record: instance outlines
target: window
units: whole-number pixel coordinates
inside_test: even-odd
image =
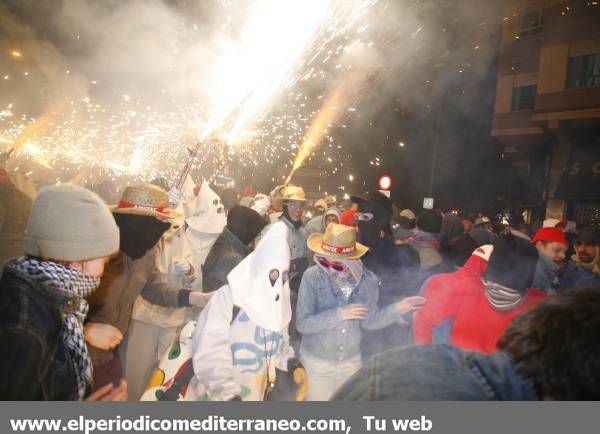
[[[513,87],[511,106],[511,111],[529,110],[534,108],[535,101],[535,97],[537,92],[537,85],[532,85]]]
[[[568,61],[567,80],[567,88],[583,88],[600,87],[600,53],[596,53],[582,56],[572,57]]]
[[[543,26],[543,10],[537,10],[530,12],[526,13],[521,16],[520,35],[526,35],[530,34],[535,33],[541,30]]]

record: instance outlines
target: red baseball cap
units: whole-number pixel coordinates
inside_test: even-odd
[[[563,231],[561,229],[553,227],[544,227],[538,230],[531,242],[533,245],[538,241],[557,242],[568,246],[568,242]]]

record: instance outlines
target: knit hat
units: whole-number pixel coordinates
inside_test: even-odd
[[[557,228],[551,227],[544,227],[538,230],[531,242],[533,245],[538,241],[557,242],[568,246],[568,242],[565,236],[563,231]]]
[[[489,262],[489,260],[493,251],[494,247],[490,244],[486,244],[486,245],[479,246],[478,248],[473,251],[472,256],[476,256],[483,259],[487,262]]]
[[[93,259],[108,256],[119,250],[119,231],[114,219],[105,203],[94,193],[84,188],[68,183],[42,188],[34,200],[26,231],[26,242],[25,253],[37,257],[65,261],[77,261]]]
[[[235,205],[229,212],[227,216],[227,229],[233,233],[243,244],[247,245],[256,238],[256,237],[267,224],[266,220],[258,213],[252,209],[241,205]]]
[[[341,213],[339,209],[335,206],[331,206],[331,207],[327,209],[323,215],[324,222],[326,218],[329,215],[333,215],[337,217],[338,222],[340,222],[341,217]]]
[[[490,254],[488,266],[484,276],[485,280],[496,283],[523,293],[531,286],[535,272],[539,256],[536,248],[526,240],[515,236],[510,233],[507,233],[500,236],[494,244],[493,252]]]
[[[416,221],[416,226],[423,231],[436,234],[441,232],[443,218],[442,218],[441,214],[433,210],[428,210],[426,209],[421,212]]]
[[[600,228],[589,226],[580,230],[577,234],[575,240],[577,242],[581,242],[592,245],[600,245]]]

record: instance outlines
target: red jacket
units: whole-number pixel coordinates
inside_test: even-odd
[[[415,315],[413,325],[415,344],[433,344],[433,336],[435,329],[449,334],[446,338],[448,343],[463,349],[482,352],[487,354],[497,351],[496,345],[505,330],[514,317],[546,297],[545,293],[535,289],[528,290],[523,303],[516,308],[507,312],[500,312],[491,307],[485,295],[482,277],[487,267],[487,261],[477,256],[471,256],[464,266],[454,273],[439,274],[431,278],[422,291],[421,295],[427,299],[426,303]]]

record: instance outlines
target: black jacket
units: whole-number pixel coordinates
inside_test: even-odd
[[[391,237],[387,236],[375,244],[363,258],[364,265],[375,273],[380,280],[378,305],[381,309],[406,297],[416,295],[420,285],[420,260],[419,255],[415,248],[408,244],[396,245]],[[363,331],[361,346],[363,361],[375,354],[394,347],[405,345],[409,342],[409,328],[407,324],[394,323],[382,329]],[[406,318],[407,320],[411,320],[410,316]]]
[[[202,276],[203,292],[211,292],[216,290],[227,283],[227,274],[236,266],[251,252],[250,248],[242,243],[227,227],[223,231],[219,236],[211,248],[202,267]]]
[[[37,284],[26,274],[5,266],[0,284],[0,340],[3,350],[0,359],[0,400],[78,400],[76,377],[73,364],[62,337],[62,312],[67,313],[74,312],[74,307],[79,305],[76,299],[59,293],[51,288]]]

